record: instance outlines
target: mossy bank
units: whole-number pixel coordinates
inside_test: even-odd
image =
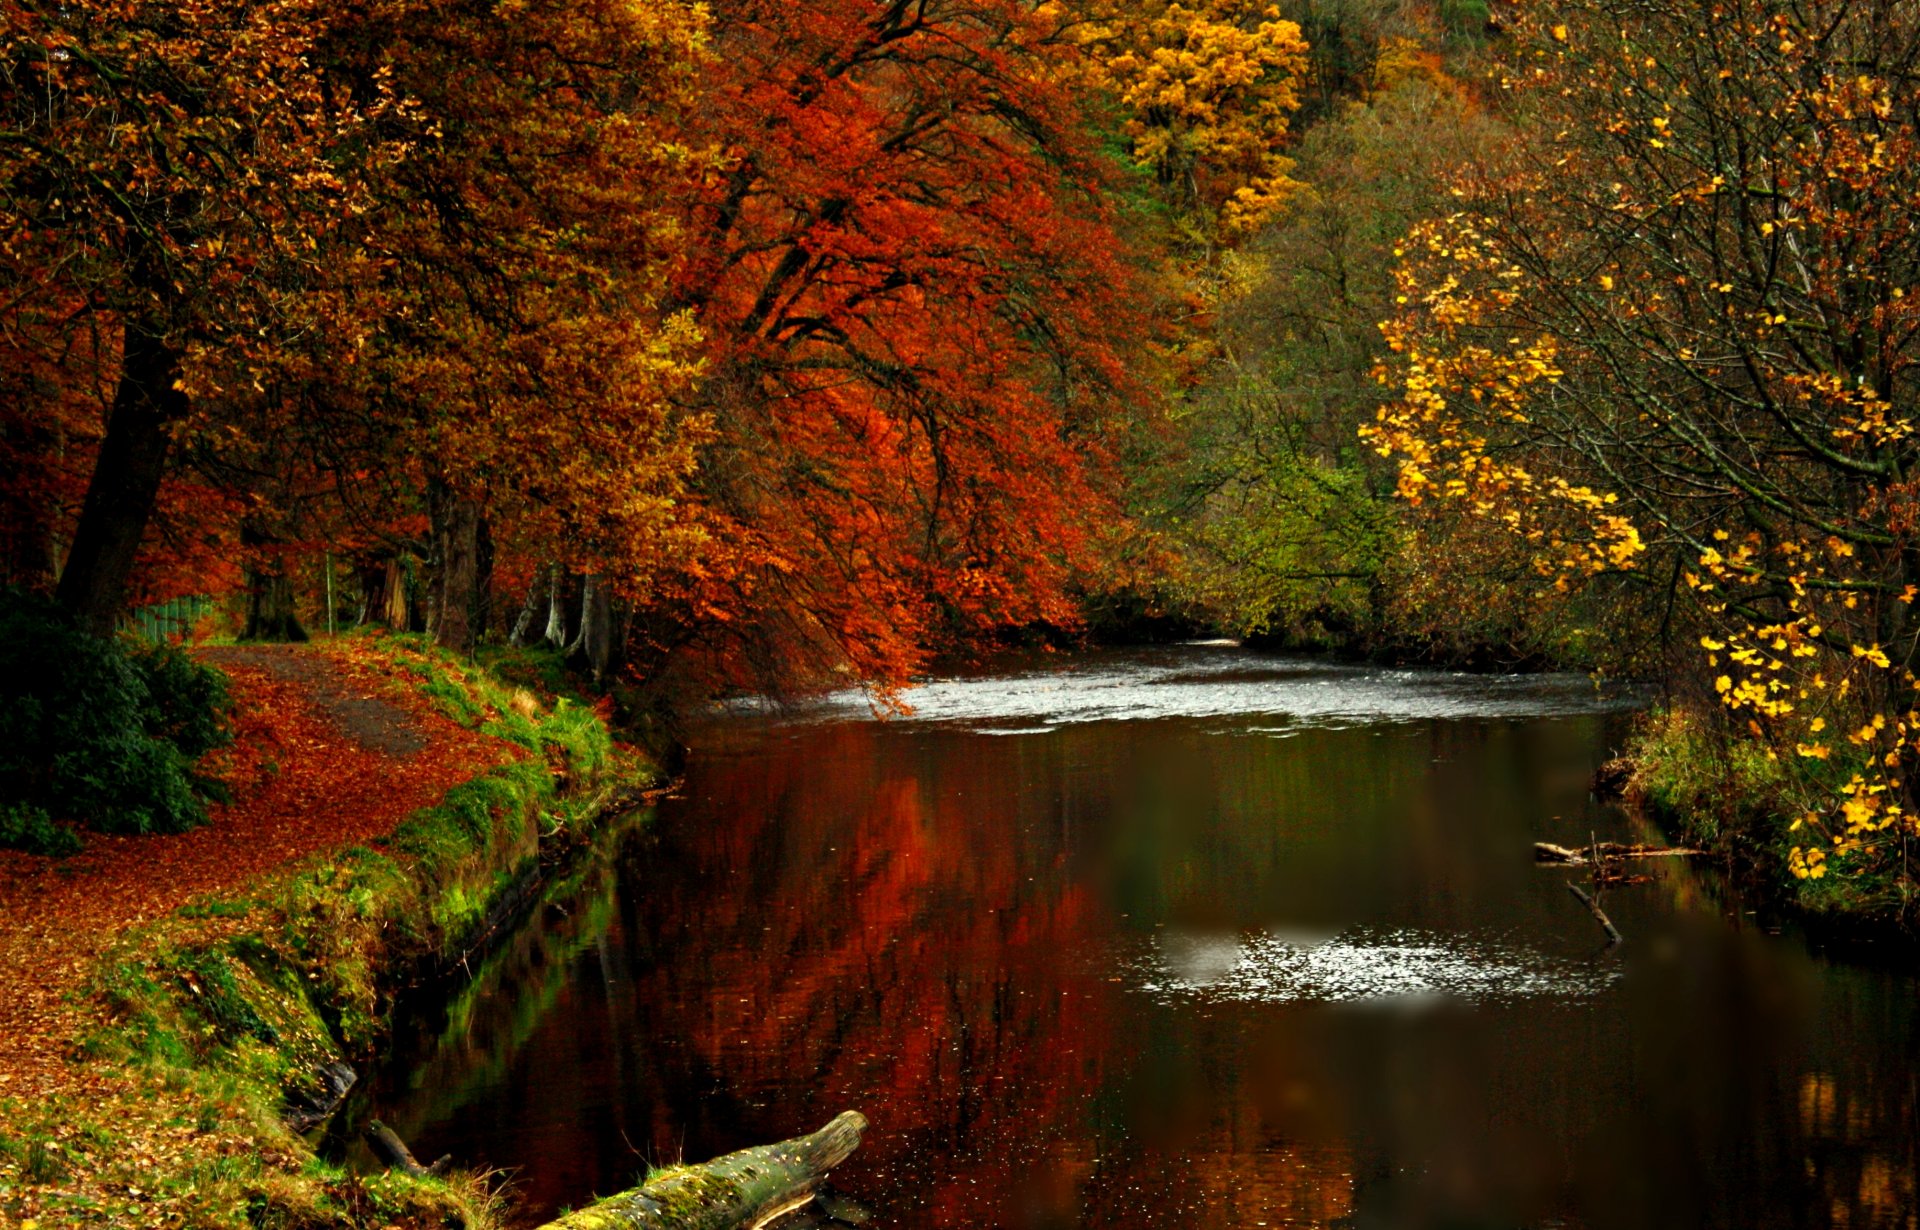
[[[1793,749],[1775,750],[1713,719],[1672,704],[1646,713],[1626,751],[1632,772],[1625,788],[1629,801],[1678,840],[1725,857],[1750,900],[1806,925],[1818,938],[1837,942],[1916,946],[1913,864],[1899,839],[1879,843],[1819,857],[1810,867],[1805,854],[1796,860],[1793,851],[1826,844],[1804,817],[1825,800],[1843,796],[1863,754],[1836,753],[1819,759],[1794,756]]]
[[[457,661],[416,638],[384,637],[355,646],[451,717],[520,749],[513,760],[453,787],[437,805],[414,813],[382,840],[290,865],[236,899],[202,899],[116,940],[85,980],[87,1033],[73,1039],[68,1087],[51,1098],[11,1098],[0,1084],[0,1223],[43,1228],[72,1225],[267,1228],[486,1227],[500,1223],[503,1211],[486,1176],[359,1175],[319,1161],[300,1134],[337,1102],[349,1066],[363,1068],[381,1044],[399,993],[461,964],[510,921],[515,907],[577,856],[656,772],[657,758],[618,742],[593,707],[539,688],[544,662],[502,658],[484,668]]]

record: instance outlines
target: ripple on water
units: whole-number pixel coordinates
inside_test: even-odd
[[[1199,1000],[1226,1003],[1380,1003],[1428,1000],[1487,1003],[1536,998],[1578,999],[1597,993],[1618,978],[1618,967],[1611,963],[1570,961],[1502,942],[1412,929],[1385,930],[1357,929],[1330,938],[1278,932],[1258,932],[1232,936],[1174,933],[1162,936],[1132,969],[1139,989],[1166,1002]]]
[[[1585,676],[1558,674],[1494,676],[1432,670],[1389,669],[1274,656],[1224,648],[1197,656],[1190,650],[1174,655],[1145,653],[1091,665],[924,681],[903,695],[911,709],[893,721],[941,724],[1000,734],[1040,734],[1079,723],[1184,718],[1212,719],[1241,731],[1274,736],[1282,733],[1272,719],[1284,720],[1287,729],[1442,719],[1532,718],[1597,713],[1635,705],[1632,695],[1601,691]],[[806,722],[864,720],[874,715],[869,696],[850,689],[785,712],[787,720]],[[741,702],[735,709],[765,713],[751,702]]]

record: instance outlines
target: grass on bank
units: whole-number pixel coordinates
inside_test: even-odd
[[[419,637],[355,635],[335,648],[385,673],[459,721],[525,749],[527,755],[456,786],[371,847],[348,847],[293,867],[239,899],[198,901],[116,943],[93,972],[85,993],[96,1026],[77,1043],[70,1092],[48,1100],[9,1099],[0,1084],[0,1221],[44,1229],[72,1225],[268,1228],[491,1227],[503,1217],[495,1187],[483,1176],[357,1175],[319,1161],[286,1121],[287,1110],[322,1100],[322,1066],[343,1057],[362,1067],[382,1036],[397,984],[463,953],[506,888],[521,884],[590,831],[613,793],[652,774],[645,760],[618,745],[594,708],[566,695],[544,695],[454,658]]]
[[[1874,926],[1909,923],[1910,897],[1899,858],[1865,857],[1829,862],[1833,873],[1799,880],[1788,872],[1788,856],[1793,847],[1815,845],[1820,838],[1796,822],[1808,809],[1807,800],[1839,798],[1841,786],[1861,769],[1860,753],[1837,752],[1826,759],[1807,759],[1770,750],[1765,744],[1679,705],[1668,705],[1649,712],[1641,723],[1627,752],[1635,767],[1631,789],[1640,805],[1683,843],[1730,856],[1781,902],[1818,921]]]

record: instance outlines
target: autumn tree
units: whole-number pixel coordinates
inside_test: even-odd
[[[1282,19],[1278,7],[1228,0],[1182,3],[1177,0],[1099,0],[1053,9],[1088,53],[1083,70],[1090,85],[1111,95],[1133,158],[1151,174],[1189,242],[1204,248],[1233,240],[1269,218],[1295,186],[1285,149],[1307,67],[1307,45],[1296,23]]]
[[[1392,248],[1412,225],[1443,212],[1449,173],[1503,140],[1503,128],[1450,78],[1406,75],[1309,130],[1295,150],[1300,187],[1275,218],[1225,263],[1236,289],[1223,303],[1215,330],[1217,351],[1188,399],[1182,463],[1159,469],[1157,503],[1178,520],[1174,530],[1186,545],[1182,578],[1186,597],[1235,632],[1354,646],[1436,649],[1462,641],[1513,642],[1525,638],[1512,609],[1497,600],[1467,605],[1483,617],[1464,621],[1458,592],[1427,600],[1428,579],[1439,572],[1464,585],[1474,576],[1454,535],[1423,543],[1392,502],[1392,471],[1363,449],[1353,433],[1378,401],[1373,371],[1386,351],[1376,324],[1392,307]],[[1426,558],[1447,555],[1444,569],[1427,569]]]
[[[356,308],[380,327],[361,347],[334,336],[317,339],[313,377],[299,388],[288,424],[352,515],[339,527],[374,557],[410,550],[426,562],[426,619],[443,644],[468,649],[484,628],[489,557],[498,552],[601,571],[638,590],[696,549],[699,531],[687,517],[682,484],[704,430],[697,416],[677,416],[669,400],[692,376],[694,331],[661,307],[668,272],[681,244],[672,190],[695,176],[701,158],[679,139],[682,111],[705,64],[703,18],[687,4],[549,0],[512,7],[392,1],[343,14],[324,49],[334,70],[364,91],[384,83],[408,104],[384,118],[380,135],[403,152],[368,175],[364,246],[376,272],[357,291]]]
[[[1072,579],[1091,562],[1096,535],[1115,521],[1103,444],[1112,420],[1130,410],[1124,356],[1140,329],[1128,290],[1134,281],[1103,193],[1108,172],[1063,75],[1072,48],[1026,6],[997,0],[931,0],[873,5],[835,0],[755,0],[717,13],[712,38],[720,75],[694,136],[728,155],[691,204],[678,295],[708,338],[708,365],[695,403],[715,424],[695,482],[705,507],[717,517],[716,551],[685,570],[677,599],[648,606],[636,647],[657,659],[686,650],[711,678],[760,684],[831,678],[837,669],[884,683],[903,681],[935,644],[1025,625],[1075,623]]]
[[[1902,2],[1731,0],[1709,6],[1588,0],[1532,25],[1508,72],[1538,139],[1519,156],[1462,186],[1461,212],[1417,232],[1405,246],[1391,337],[1398,399],[1382,410],[1369,438],[1399,463],[1399,489],[1409,500],[1457,506],[1519,535],[1535,554],[1542,583],[1564,587],[1614,575],[1642,587],[1646,624],[1695,638],[1689,661],[1738,727],[1793,764],[1802,811],[1789,861],[1796,874],[1818,877],[1832,857],[1861,868],[1900,858],[1911,830],[1920,729],[1914,710],[1914,458],[1916,199],[1920,194],[1920,15]]]
[[[306,0],[189,0],[170,5],[11,3],[0,9],[0,278],[5,278],[6,343],[20,366],[57,367],[63,406],[80,390],[95,389],[107,412],[86,492],[60,571],[59,599],[89,629],[109,630],[118,618],[140,543],[177,444],[219,429],[213,410],[224,392],[252,387],[280,341],[330,316],[338,301],[323,292],[331,238],[364,204],[346,164],[367,154],[364,124],[391,102],[379,87],[352,102],[327,89],[310,64],[329,7]]]

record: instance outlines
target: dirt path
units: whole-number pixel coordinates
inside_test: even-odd
[[[242,896],[254,879],[292,860],[382,836],[413,811],[436,802],[449,787],[517,754],[511,746],[459,726],[411,695],[394,692],[379,660],[354,656],[350,647],[330,646],[247,646],[207,650],[200,656],[229,674],[238,708],[235,745],[215,754],[234,801],[211,809],[212,823],[182,836],[116,837],[88,834],[85,851],[60,861],[0,850],[0,1097],[31,1097],[62,1087],[72,1076],[63,1054],[81,1021],[70,997],[106,946],[128,929],[175,911],[199,895]]]

